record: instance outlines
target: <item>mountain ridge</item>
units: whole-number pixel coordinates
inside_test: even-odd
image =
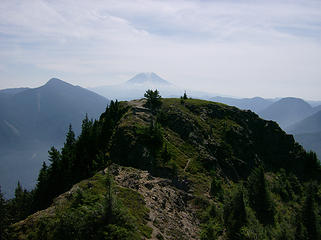
[[[47,152],[50,145],[54,145],[61,146],[69,124],[71,124],[78,135],[81,128],[81,121],[88,112],[89,117],[97,118],[107,105],[109,101],[105,98],[95,93],[81,87],[75,86],[56,78],[52,78],[45,84],[36,88],[31,88],[8,95],[0,102],[0,109],[1,113],[0,120],[0,137],[1,159],[0,166],[1,184],[4,191],[10,196],[12,196],[14,188],[18,180],[23,181],[28,188],[34,186],[39,165],[43,161],[47,160],[48,156]],[[12,172],[10,169],[16,169]]]
[[[286,97],[288,98],[283,98],[276,102],[260,112],[259,111],[259,115],[263,118],[268,120],[272,120],[278,122],[283,129],[285,129],[289,126],[297,122],[298,122],[313,113],[313,108],[306,102],[303,99],[291,97]]]
[[[306,183],[310,180],[320,181],[321,166],[313,153],[308,153],[274,122],[261,119],[254,112],[241,110],[224,104],[194,99],[162,99],[162,104],[156,112],[148,108],[144,99],[127,102],[112,102],[97,122],[84,123],[81,137],[73,142],[69,133],[61,155],[53,149],[51,151],[52,161],[59,167],[54,170],[53,166],[43,166],[40,176],[45,176],[36,189],[37,196],[47,197],[47,190],[56,191],[54,203],[49,209],[38,212],[13,226],[13,233],[16,239],[39,238],[55,239],[59,236],[84,239],[94,235],[98,240],[107,235],[110,239],[214,239],[218,237],[233,239],[233,234],[246,237],[250,232],[255,239],[279,239],[285,234],[294,237],[296,227],[295,223],[304,209],[300,203],[305,196]],[[67,188],[68,184],[59,179],[74,178],[75,185]],[[271,208],[265,207],[260,210],[253,202],[253,198]],[[57,191],[59,181],[66,186]],[[69,175],[56,175],[55,171]],[[77,173],[82,174],[80,181]],[[82,164],[73,165],[74,161]],[[244,215],[237,214],[244,210]],[[304,229],[308,226],[303,222]]]

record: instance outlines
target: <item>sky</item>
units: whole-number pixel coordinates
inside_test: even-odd
[[[31,0],[26,1],[16,0],[1,0],[0,9],[0,89],[18,87],[38,87],[54,76],[72,84],[87,87],[120,84],[140,72],[154,72],[163,78],[179,86],[218,94],[242,97],[284,97],[289,96],[300,97],[311,100],[321,100],[321,0],[315,0],[167,0],[156,1],[150,0]]]

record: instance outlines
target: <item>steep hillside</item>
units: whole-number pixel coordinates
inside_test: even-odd
[[[308,153],[274,122],[261,119],[252,111],[244,111],[223,104],[193,99],[163,99],[160,109],[147,108],[146,100],[137,100],[129,102],[112,103],[101,116],[99,121],[92,122],[84,121],[81,136],[75,140],[70,132],[61,153],[51,149],[51,167],[44,166],[40,172],[33,204],[45,206],[51,202],[49,195],[56,197],[67,190],[80,179],[88,178],[91,174],[100,170],[94,177],[76,184],[71,190],[56,198],[50,208],[36,213],[11,227],[12,234],[17,239],[43,239],[56,239],[60,236],[77,239],[284,239],[294,239],[298,234],[305,239],[317,239],[319,235],[318,218],[320,211],[320,185],[307,184],[312,180],[320,183],[321,170],[320,164],[313,153]],[[110,185],[109,173],[114,179]],[[107,164],[109,167],[101,173]]]
[[[90,118],[97,118],[106,108],[108,100],[103,97],[83,88],[69,84],[61,80],[53,78],[44,85],[38,88],[28,89],[12,89],[0,91],[0,121],[0,181],[3,191],[12,196],[14,188],[19,180],[29,188],[33,187],[42,161],[47,159],[49,147],[53,145],[62,146],[69,124],[73,124],[72,125],[77,134],[81,131],[81,121],[87,113]]]
[[[283,129],[285,129],[289,126],[295,123],[300,121],[313,113],[313,109],[308,103],[301,99],[288,97],[289,98],[284,98],[274,103],[264,110],[258,113],[264,119],[276,121]]]
[[[177,188],[167,179],[152,176],[146,171],[114,165],[109,167],[109,171],[114,180],[112,188],[114,193],[114,204],[117,204],[123,209],[119,211],[125,216],[118,216],[122,222],[113,223],[119,225],[123,224],[122,229],[129,235],[120,239],[198,239],[199,230],[199,222],[193,209],[189,202],[194,197]],[[55,199],[53,204],[46,210],[40,211],[17,223],[12,226],[13,236],[16,239],[28,239],[32,238],[39,239],[40,236],[50,239],[54,239],[64,237],[71,237],[71,239],[84,238],[86,233],[74,228],[74,232],[70,232],[73,227],[73,223],[68,218],[68,214],[74,213],[73,220],[80,221],[76,226],[91,227],[86,220],[80,217],[86,217],[93,222],[90,224],[100,224],[104,217],[104,198],[107,194],[106,181],[109,177],[107,169],[99,172],[93,177],[73,186],[69,191],[61,195]],[[111,233],[114,229],[105,228],[107,239],[119,239],[114,238],[118,233]],[[60,230],[60,224],[66,224],[65,231]],[[91,207],[81,213],[83,205]],[[62,217],[63,219],[71,222],[61,222]],[[100,231],[96,225],[98,233]]]
[[[295,124],[288,127],[287,131],[294,134],[311,133],[315,133],[321,131],[321,111],[318,111],[318,112],[310,116]]]
[[[305,149],[313,151],[317,153],[319,159],[321,159],[321,130],[320,132],[310,133],[303,133],[294,135],[297,142],[298,141]]]
[[[300,153],[300,146],[296,144],[292,136],[287,134],[281,130],[275,122],[262,120],[255,114],[249,111],[242,111],[236,108],[221,104],[198,100],[187,100],[182,105],[178,99],[165,99],[163,103],[162,110],[158,117],[159,122],[163,128],[164,140],[172,150],[186,148],[184,152],[187,156],[185,159],[179,158],[177,164],[184,169],[188,158],[192,167],[194,163],[200,164],[207,169],[215,169],[221,171],[223,175],[236,179],[247,176],[251,168],[259,163],[263,163],[266,167],[275,168],[290,168],[292,165],[292,153]],[[151,116],[146,112],[149,110],[143,107],[145,101],[142,100],[138,101],[132,101],[128,103],[131,107],[132,114],[125,115],[124,119],[120,123],[119,128],[114,137],[113,147],[111,150],[111,158],[118,163],[138,167],[145,167],[146,161],[141,164],[135,159],[142,159],[143,153],[146,155],[145,144],[141,142],[140,132],[144,127],[148,126]]]
[[[287,132],[288,132],[294,135],[296,140],[306,148],[306,149],[311,150],[317,153],[320,159],[321,157],[321,111],[318,111],[318,112],[287,128]],[[320,107],[315,107],[314,110],[319,108]]]

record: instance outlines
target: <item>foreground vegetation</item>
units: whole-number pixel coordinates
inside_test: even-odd
[[[147,106],[143,100],[128,102],[112,102],[97,122],[84,118],[81,135],[76,139],[70,125],[64,146],[60,152],[53,147],[49,152],[49,166],[45,162],[39,174],[37,187],[30,193],[18,185],[14,199],[7,201],[1,198],[1,209],[3,216],[1,234],[16,239],[133,239],[150,238],[152,230],[146,224],[148,212],[141,195],[132,189],[119,187],[113,183],[108,171],[104,175],[101,171],[113,163],[148,170],[152,175],[170,179],[182,190],[192,193],[193,198],[188,202],[200,221],[199,239],[320,239],[321,189],[320,185],[321,171],[320,164],[314,153],[308,153],[288,135],[280,129],[276,123],[262,120],[254,113],[212,102],[190,99],[185,96],[180,99],[161,99],[158,93],[148,92]],[[68,197],[64,197],[63,204],[57,204],[60,197],[51,205],[56,197],[67,191],[75,184],[96,174],[92,179],[83,181],[73,187],[75,193]],[[26,225],[16,224],[6,227],[41,209],[46,210],[30,217],[37,228]]]

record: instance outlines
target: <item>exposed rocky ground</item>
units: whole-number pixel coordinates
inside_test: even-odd
[[[146,205],[150,210],[149,220],[148,225],[153,228],[152,239],[198,239],[199,226],[199,222],[195,215],[195,214],[189,200],[193,199],[193,195],[175,187],[170,180],[151,176],[148,172],[132,168],[120,167],[115,166],[112,171],[115,181],[118,185],[138,191],[144,198]]]

